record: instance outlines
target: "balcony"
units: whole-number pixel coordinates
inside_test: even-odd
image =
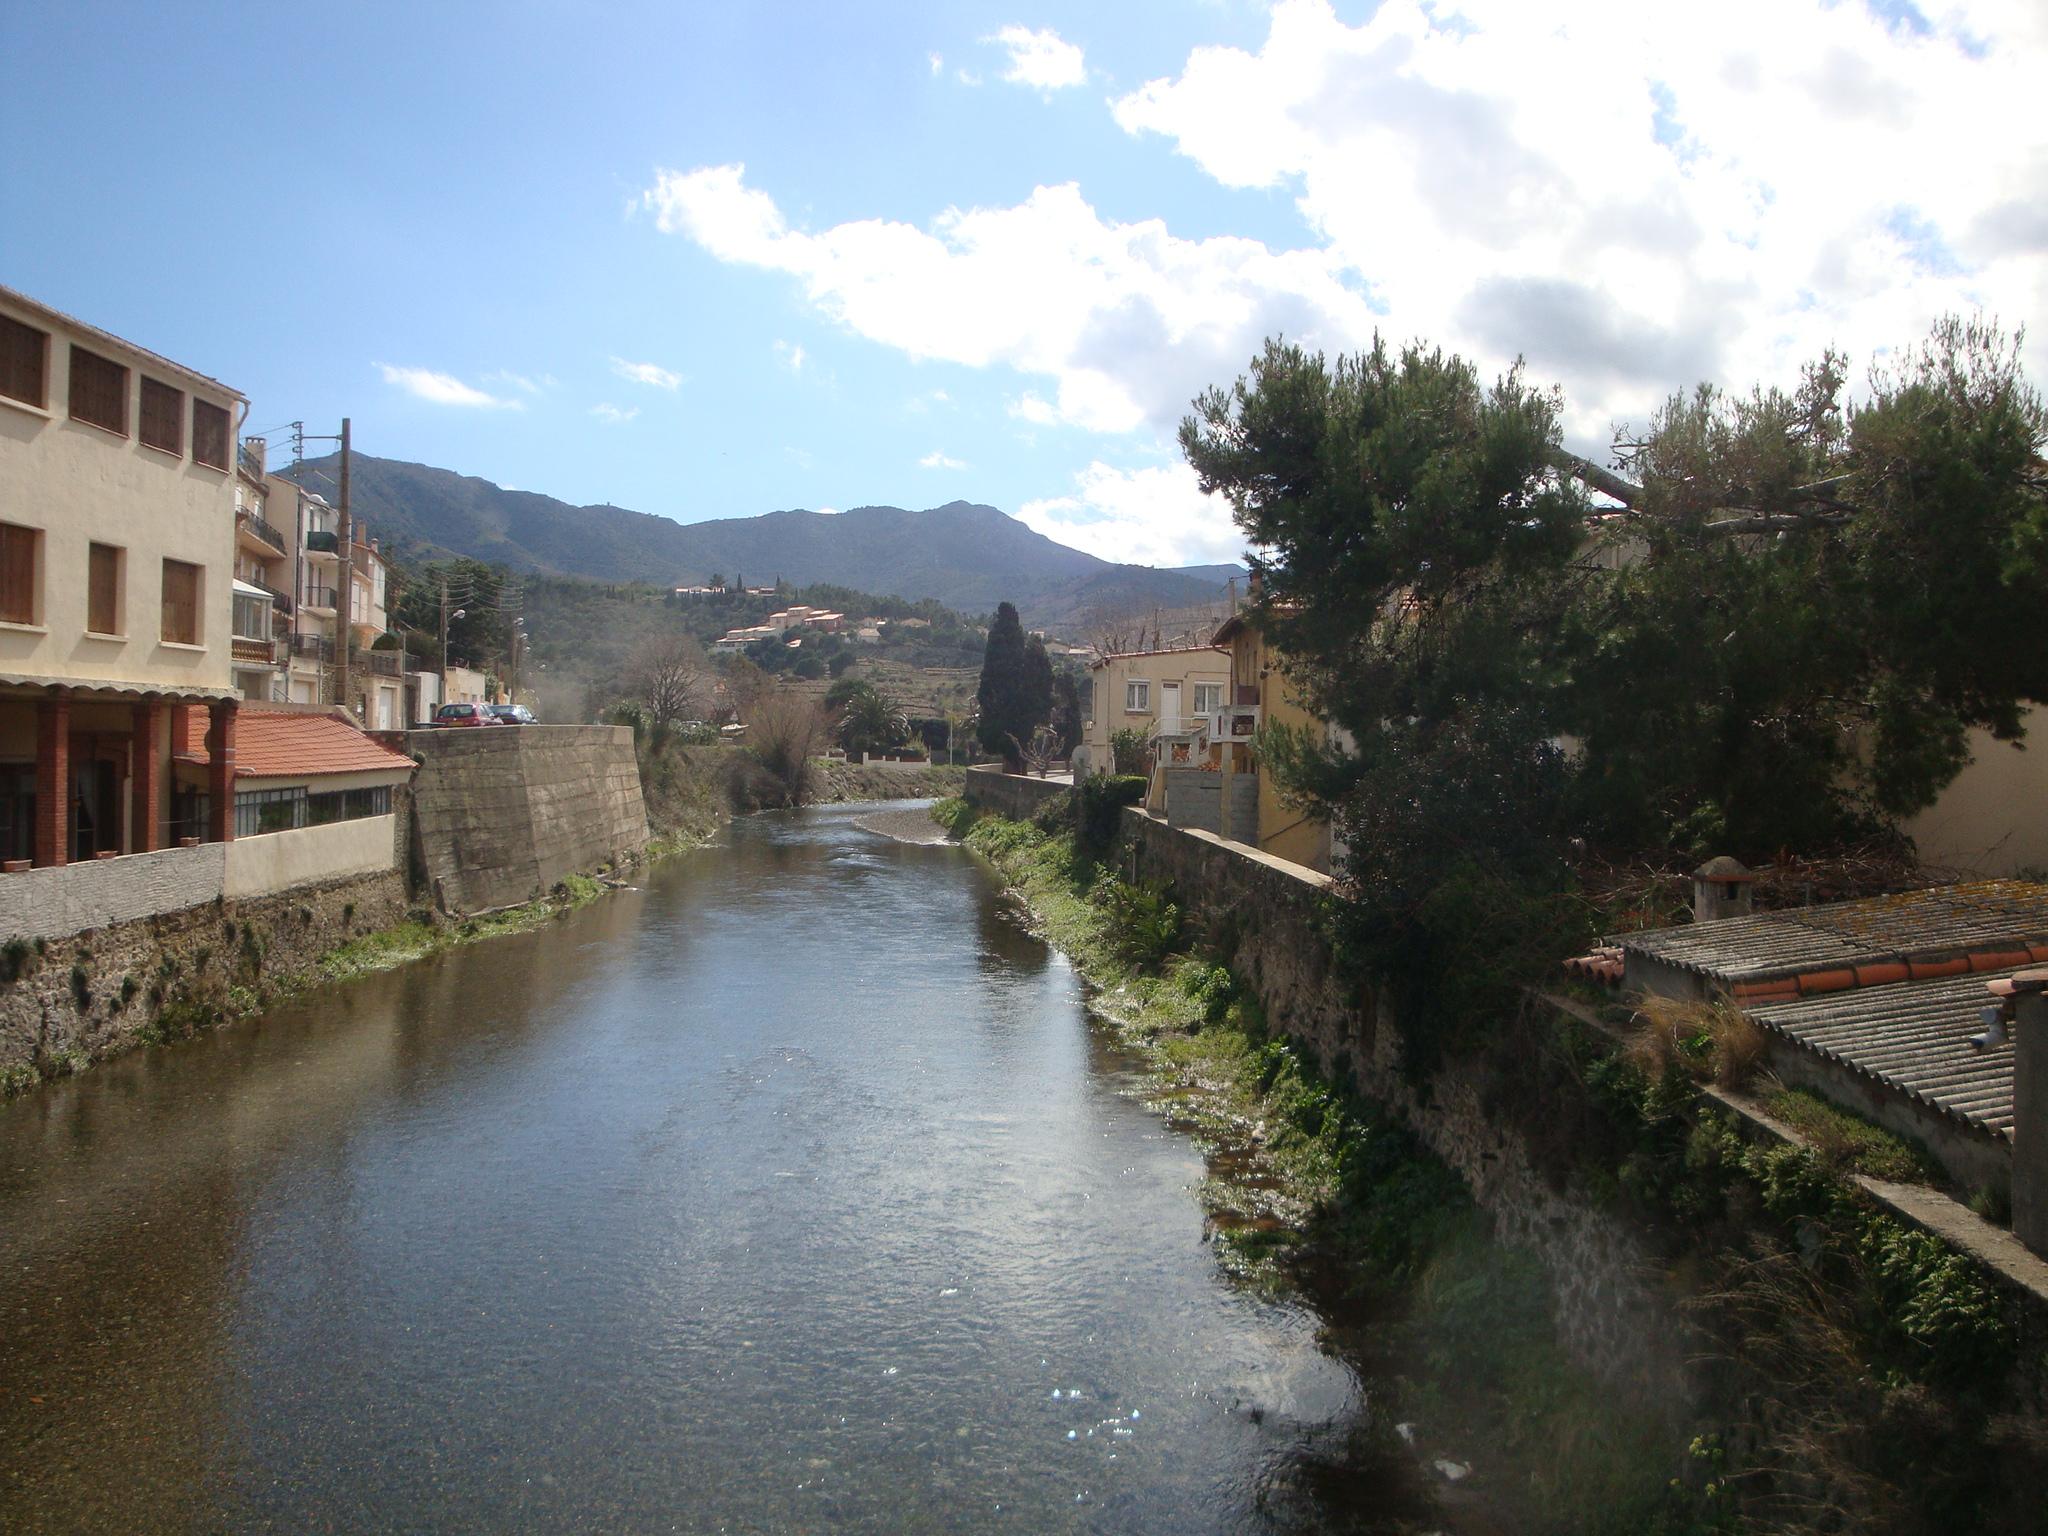
[[[308,560],[339,561],[338,535],[332,531],[313,531],[307,533],[304,540],[304,550]]]
[[[279,665],[279,642],[273,639],[232,635],[230,649],[233,662],[260,665],[268,667]]]
[[[292,638],[291,649],[292,655],[325,663],[332,663],[334,659],[334,647],[331,639],[321,635],[301,634]]]
[[[245,546],[274,557],[282,557],[286,551],[285,539],[275,527],[253,512],[243,509],[237,513],[237,533]]]
[[[303,591],[300,598],[300,606],[306,610],[318,613],[333,614],[337,607],[339,594],[335,588],[309,585]]]
[[[403,673],[403,653],[395,650],[365,650],[354,652],[352,658],[354,662],[368,672],[384,676],[397,677]]]

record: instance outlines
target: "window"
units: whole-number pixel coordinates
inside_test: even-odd
[[[127,391],[128,369],[75,345],[70,349],[70,413],[73,418],[123,435],[127,433]]]
[[[121,579],[122,551],[117,547],[94,542],[89,545],[87,630],[95,634],[114,635],[122,633],[121,614]]]
[[[192,456],[195,462],[222,470],[229,469],[229,413],[225,408],[195,399],[192,408]]]
[[[1220,683],[1206,683],[1198,682],[1193,684],[1193,710],[1196,715],[1213,715],[1224,707],[1223,695],[1224,685]]]
[[[1131,680],[1126,682],[1126,697],[1125,708],[1127,712],[1148,712],[1150,708],[1150,685],[1148,680]]]
[[[320,825],[337,821],[385,815],[390,812],[390,785],[361,787],[347,790],[308,795],[306,825]]]
[[[46,406],[48,338],[46,333],[0,314],[0,394],[40,408]]]
[[[233,595],[232,635],[239,638],[269,642],[272,633],[271,618],[273,609],[270,599],[237,592]]]
[[[239,791],[235,798],[235,837],[241,838],[303,827],[308,824],[307,812],[308,796],[302,785],[276,789]]]
[[[38,621],[39,571],[41,530],[0,522],[0,621],[19,624],[34,624]]]
[[[182,392],[145,375],[141,380],[139,438],[144,445],[179,455],[183,454],[184,396]]]
[[[199,566],[166,558],[163,562],[161,639],[167,642],[192,645],[200,644],[200,598],[201,574]]]

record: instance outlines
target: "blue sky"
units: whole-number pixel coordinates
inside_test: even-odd
[[[1226,512],[1199,497],[1171,439],[1194,391],[1230,379],[1273,330],[1334,350],[1416,334],[1564,387],[1573,439],[1589,449],[1697,379],[1782,381],[1830,342],[1865,363],[1917,338],[1943,309],[1987,307],[2013,326],[2048,318],[2048,147],[2033,100],[2048,71],[2048,24],[2032,4],[1733,3],[1690,17],[1638,5],[1211,3],[856,5],[413,5],[8,7],[0,42],[14,62],[0,130],[35,152],[9,157],[0,280],[228,381],[251,397],[250,428],[352,417],[364,451],[433,463],[577,502],[606,500],[687,520],[799,507],[987,501],[1098,554],[1164,564],[1227,558],[1237,546]]]

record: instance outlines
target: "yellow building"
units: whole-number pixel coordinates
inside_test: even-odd
[[[1288,805],[1251,741],[1252,734],[1265,724],[1308,729],[1324,735],[1331,728],[1305,707],[1262,631],[1247,613],[1228,618],[1212,638],[1229,653],[1229,700],[1211,734],[1212,748],[1226,781],[1220,797],[1226,819],[1221,834],[1276,857],[1327,873],[1331,869],[1332,842],[1329,824]],[[1228,780],[1243,772],[1257,774],[1256,822],[1248,828],[1228,820],[1234,800]]]
[[[170,711],[203,707],[220,769],[199,833],[224,842],[229,836],[236,690],[232,662],[236,431],[244,397],[225,384],[0,287],[0,861],[46,865],[163,847],[169,834]]]
[[[1227,654],[1212,645],[1112,654],[1098,658],[1090,667],[1091,685],[1082,739],[1073,754],[1075,776],[1114,771],[1112,737],[1126,728],[1141,731],[1149,748],[1162,731],[1173,736],[1194,719],[1213,715],[1224,704],[1228,672]]]

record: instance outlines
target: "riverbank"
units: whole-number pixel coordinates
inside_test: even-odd
[[[1372,1410],[1351,1428],[1345,1458],[1364,1465],[1404,1451],[1422,1462],[1447,1505],[1479,1529],[1491,1523],[1477,1498],[1515,1529],[1567,1532],[1678,1532],[1713,1528],[1710,1459],[1688,1456],[1677,1426],[1604,1389],[1557,1346],[1540,1265],[1498,1241],[1457,1177],[1384,1114],[1322,1077],[1297,1048],[1268,1034],[1258,1003],[1229,967],[1193,944],[1167,894],[1129,884],[1077,847],[1073,833],[985,817],[956,801],[934,807],[934,816],[991,863],[1020,901],[1022,920],[1067,955],[1091,986],[1091,1007],[1154,1067],[1153,1105],[1204,1143],[1210,1174],[1199,1190],[1224,1268],[1250,1286],[1298,1291],[1328,1319],[1327,1338],[1370,1383]]]

